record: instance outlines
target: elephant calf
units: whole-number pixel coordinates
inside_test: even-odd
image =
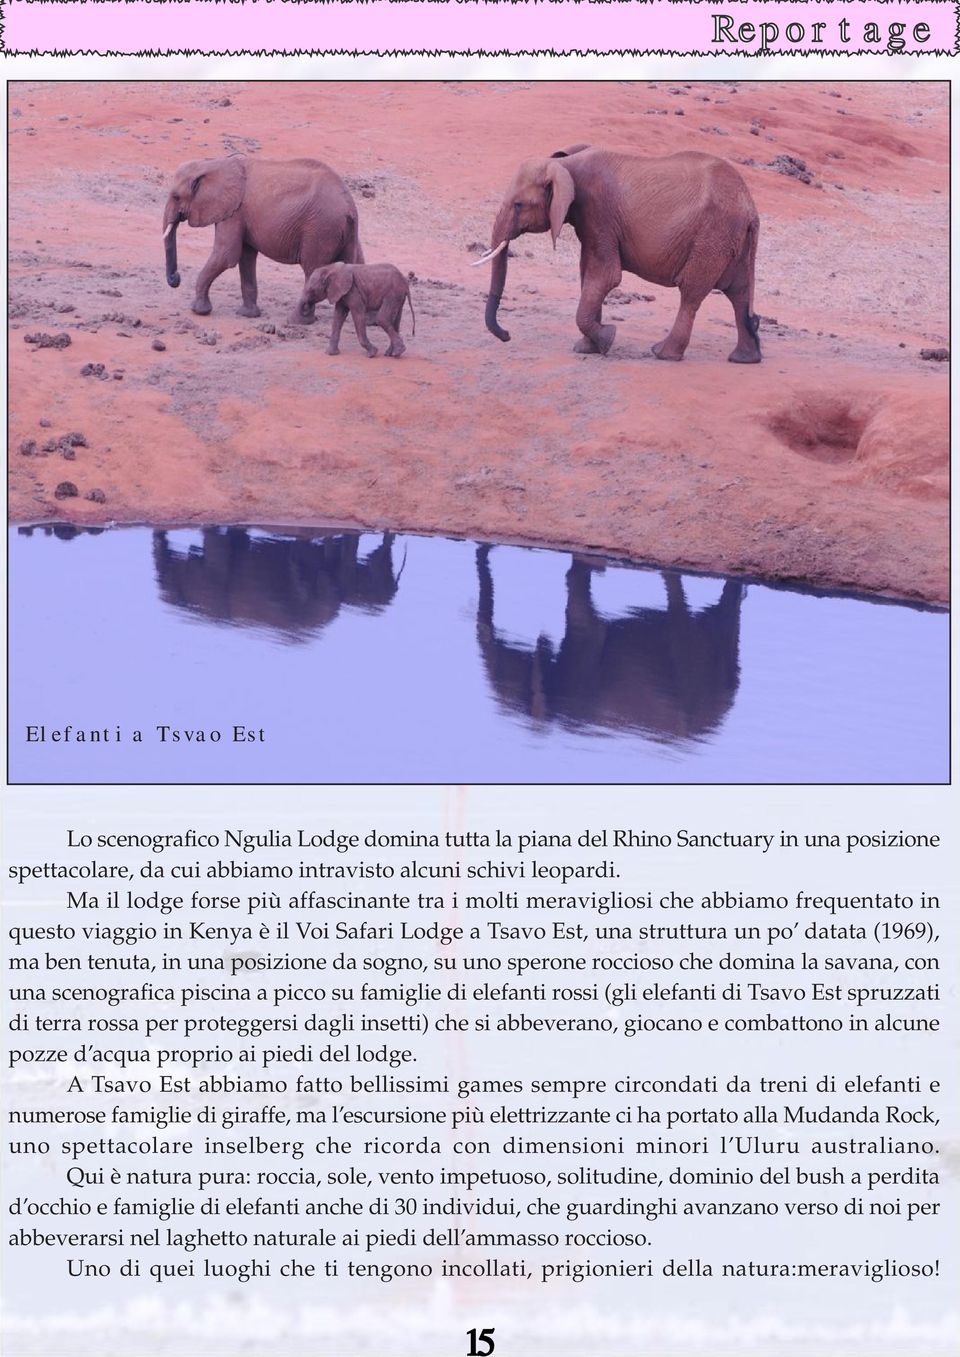
[[[386,332],[390,341],[385,356],[400,357],[406,348],[398,331],[404,303],[409,303],[415,335],[415,315],[407,279],[393,264],[365,265],[339,262],[315,269],[309,277],[299,303],[298,320],[309,324],[314,318],[314,307],[317,302],[327,300],[336,308],[327,352],[332,355],[338,354],[341,330],[348,313],[352,316],[359,342],[371,358],[379,351],[367,338],[366,323],[376,324]]]

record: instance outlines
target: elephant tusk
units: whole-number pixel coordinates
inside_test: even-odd
[[[162,233],[162,239],[166,239],[169,235],[175,228],[176,223],[169,223],[164,229]]]
[[[476,260],[471,263],[470,267],[475,267],[483,264],[500,254],[503,250],[507,248],[508,242],[504,241],[494,249],[488,251]]]

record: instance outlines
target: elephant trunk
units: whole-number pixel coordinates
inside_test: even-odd
[[[496,337],[503,342],[509,341],[511,335],[498,324],[497,315],[504,288],[507,273],[508,245],[513,234],[509,211],[502,210],[495,221],[491,245],[491,249],[500,251],[491,259],[491,278],[485,313],[486,328]]]
[[[164,217],[164,229],[163,234],[165,255],[166,275],[168,285],[173,288],[179,287],[181,281],[178,269],[176,236],[179,217],[177,210],[168,204]]]

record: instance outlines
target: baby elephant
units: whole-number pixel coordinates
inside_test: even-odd
[[[352,316],[358,339],[371,358],[379,351],[367,338],[366,323],[376,324],[386,332],[390,342],[385,354],[389,357],[400,357],[406,348],[398,331],[404,303],[409,302],[415,335],[415,314],[407,280],[398,268],[390,264],[367,265],[338,262],[315,269],[308,278],[298,307],[298,320],[308,323],[314,319],[314,307],[317,302],[327,300],[336,308],[327,352],[332,355],[338,354],[341,330],[348,313]]]

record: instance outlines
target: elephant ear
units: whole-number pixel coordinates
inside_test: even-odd
[[[340,263],[331,269],[326,294],[328,301],[335,305],[347,295],[353,285],[354,279],[353,266],[345,263]]]
[[[558,236],[575,197],[575,184],[570,172],[557,161],[551,159],[547,165],[547,182],[552,188],[552,193],[549,210],[549,222],[554,248]]]
[[[233,215],[240,207],[244,191],[246,172],[244,160],[239,157],[200,162],[191,185],[192,190],[188,215],[189,224],[193,227],[202,227],[217,223]]]
[[[579,143],[554,152],[551,157],[553,159],[558,159],[573,155],[584,150],[589,149],[589,144],[585,143]]]

